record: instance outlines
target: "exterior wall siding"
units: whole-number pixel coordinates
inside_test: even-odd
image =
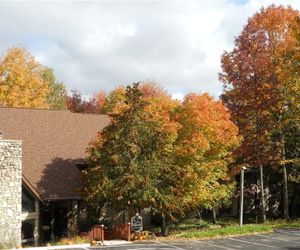
[[[22,148],[21,141],[15,140],[0,140],[0,246],[8,246],[12,247],[21,245],[21,205],[22,183]]]

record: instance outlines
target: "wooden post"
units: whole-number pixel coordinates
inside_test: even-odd
[[[101,227],[102,231],[101,229],[101,242],[104,243],[104,226],[102,223]]]
[[[131,223],[127,223],[127,241],[130,241],[131,239]]]

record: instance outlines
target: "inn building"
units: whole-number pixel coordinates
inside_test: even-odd
[[[10,108],[0,108],[0,244],[14,241],[17,245],[36,244],[60,237],[75,234],[77,230],[77,218],[81,204],[80,190],[81,184],[81,174],[80,170],[85,161],[86,149],[91,141],[95,138],[96,134],[109,124],[110,120],[106,115],[85,114],[73,113],[67,110],[53,110]]]

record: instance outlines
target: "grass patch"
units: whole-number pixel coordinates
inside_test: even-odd
[[[234,236],[252,234],[258,233],[271,232],[278,228],[295,228],[300,229],[300,220],[296,220],[288,222],[281,220],[275,221],[270,221],[263,224],[247,224],[240,228],[237,222],[221,222],[218,224],[214,225],[207,222],[203,221],[194,222],[190,221],[180,224],[173,228],[170,237],[173,238],[179,238],[188,239],[195,238],[199,239],[223,237],[230,236]]]
[[[210,223],[207,222],[207,221],[196,219],[188,219],[190,220],[185,220],[185,221],[176,225],[173,225],[171,228],[172,231],[184,231],[193,230],[202,229],[200,230],[210,227]]]
[[[271,227],[267,225],[259,225],[249,224],[251,225],[246,225],[242,227],[236,226],[228,226],[219,228],[202,230],[203,231],[189,231],[178,233],[174,235],[177,238],[212,238],[221,236],[225,236],[240,235],[254,233],[264,232],[268,232],[272,231],[272,227]]]
[[[53,246],[68,245],[77,244],[81,244],[88,243],[88,241],[86,237],[78,236],[74,236],[76,237],[67,238],[63,238],[58,241],[49,243]]]

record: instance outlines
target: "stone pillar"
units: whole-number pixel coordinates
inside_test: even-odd
[[[0,139],[0,246],[8,247],[21,246],[21,212],[22,178],[22,150],[21,141],[15,140],[6,140]]]

